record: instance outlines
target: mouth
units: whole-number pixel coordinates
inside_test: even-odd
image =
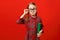
[[[37,15],[33,15],[31,16],[35,16]]]

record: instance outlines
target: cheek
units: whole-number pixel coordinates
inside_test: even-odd
[[[36,14],[37,11],[35,9],[34,13]]]
[[[31,14],[30,10],[29,13]]]
[[[29,11],[30,14],[34,13],[32,12],[34,11]]]

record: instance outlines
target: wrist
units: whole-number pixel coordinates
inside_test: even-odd
[[[22,18],[25,16],[25,13],[24,13],[19,17]]]

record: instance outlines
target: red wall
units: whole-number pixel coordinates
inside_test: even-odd
[[[0,40],[24,40],[24,36],[26,31],[25,25],[23,24],[16,24],[16,21],[21,14],[23,13],[23,9],[26,8],[30,1],[31,2],[35,2],[37,6],[38,12],[38,17],[39,15],[42,19],[44,27],[44,32],[40,39],[43,40],[59,40],[60,38],[59,39],[60,33],[60,24],[59,26],[60,22],[60,14],[59,16],[60,12],[60,5],[59,0],[0,0]]]

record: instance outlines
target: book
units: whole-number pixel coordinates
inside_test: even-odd
[[[37,33],[39,33],[41,29],[41,23],[38,23],[37,26]]]

